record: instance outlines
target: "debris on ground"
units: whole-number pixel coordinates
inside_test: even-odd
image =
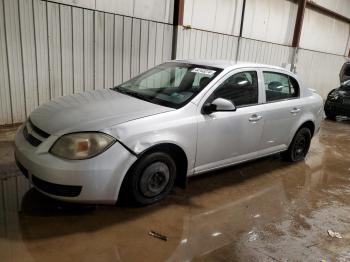
[[[148,235],[149,233],[149,235],[162,240],[165,241],[167,241],[167,237],[163,235],[153,231],[149,231]]]
[[[248,240],[249,242],[256,241],[258,238],[258,233],[254,232],[255,231],[251,231],[249,232],[248,233],[248,237],[249,235]]]
[[[330,230],[327,230],[329,236],[333,238],[343,239],[342,238],[342,237],[340,233],[339,232],[335,232],[335,231],[328,229]]]
[[[318,245],[318,243],[314,243],[314,244],[307,245],[306,248],[310,248]]]

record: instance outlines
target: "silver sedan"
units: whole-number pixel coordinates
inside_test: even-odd
[[[311,139],[319,129],[323,113],[321,97],[303,86],[294,74],[282,68],[265,65],[216,61],[171,61],[153,68],[118,86],[110,89],[101,89],[57,98],[37,108],[19,129],[15,141],[15,155],[18,165],[37,190],[51,197],[67,201],[97,203],[114,203],[121,198],[136,204],[144,205],[156,202],[165,197],[175,185],[185,187],[188,177],[265,156],[281,152],[284,159],[291,161],[299,161],[304,159],[309,149]]]

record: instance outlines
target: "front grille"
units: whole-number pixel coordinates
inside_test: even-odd
[[[43,140],[44,140],[50,136],[50,134],[49,134],[37,127],[32,123],[30,119],[29,119],[26,124],[23,130],[23,134],[27,141],[32,145],[36,147],[41,144]]]
[[[36,132],[39,135],[44,138],[48,138],[50,135],[33,124],[31,120],[29,118],[29,121],[28,121],[31,126],[31,127],[35,133]]]
[[[41,190],[47,193],[58,196],[70,197],[74,197],[78,196],[81,192],[82,188],[82,186],[78,186],[66,185],[56,184],[45,181],[33,175],[32,176],[32,181],[35,186]]]
[[[25,126],[23,130],[23,134],[27,141],[32,145],[36,147],[41,144],[42,141],[41,141],[30,134],[29,135],[28,130],[26,126]]]

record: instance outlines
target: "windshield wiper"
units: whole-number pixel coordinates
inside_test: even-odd
[[[146,96],[134,91],[129,90],[124,88],[116,87],[112,89],[115,90],[123,94],[126,94],[136,98],[138,98],[145,101],[154,103],[154,102],[151,98],[150,96]]]

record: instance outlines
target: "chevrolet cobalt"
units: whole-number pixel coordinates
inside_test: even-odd
[[[309,89],[305,88],[293,73],[278,67],[256,64],[215,61],[181,61],[177,60],[161,64],[120,85],[110,89],[99,89],[62,97],[52,100],[33,111],[18,131],[15,140],[15,158],[20,169],[37,190],[51,197],[67,201],[93,203],[115,203],[120,197],[139,205],[151,204],[162,199],[170,192],[174,185],[185,186],[188,177],[272,154],[281,153],[282,157],[290,161],[302,161],[308,152],[312,137],[319,129],[323,112],[321,97]]]

